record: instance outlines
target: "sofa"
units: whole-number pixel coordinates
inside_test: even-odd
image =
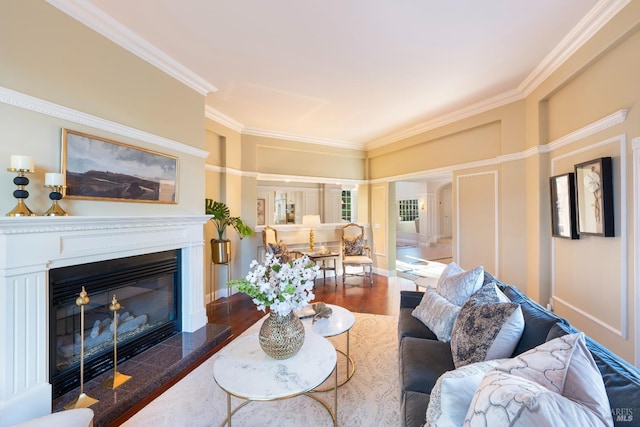
[[[435,333],[413,315],[415,309],[423,299],[425,292],[411,291],[402,291],[401,295],[398,325],[400,382],[401,390],[401,425],[408,427],[416,427],[425,425],[425,416],[431,398],[432,390],[441,376],[456,369],[452,354],[451,343],[439,340]],[[602,378],[608,399],[614,425],[620,426],[640,425],[640,371],[588,337],[584,336],[583,342],[594,361]],[[567,321],[533,301],[516,287],[503,283],[488,273],[483,271],[482,285],[495,284],[510,301],[519,304],[524,322],[524,328],[511,356],[515,357],[541,345],[556,337],[579,332]]]

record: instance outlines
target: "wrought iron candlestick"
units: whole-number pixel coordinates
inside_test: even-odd
[[[80,306],[81,312],[81,345],[80,349],[81,353],[80,362],[80,395],[72,402],[64,406],[64,409],[85,408],[91,406],[99,401],[89,396],[84,393],[84,337],[85,333],[84,322],[85,307],[90,301],[84,286],[83,286],[78,298],[76,300],[76,305]]]
[[[37,215],[26,206],[25,199],[29,197],[29,192],[25,188],[29,183],[29,179],[24,175],[27,173],[33,173],[34,171],[33,166],[26,163],[20,162],[16,163],[14,157],[27,158],[27,156],[12,156],[12,165],[7,170],[10,172],[16,172],[17,176],[13,180],[14,184],[19,188],[13,192],[13,196],[18,200],[17,204],[6,216],[16,217],[21,216],[33,216]]]
[[[111,304],[109,306],[109,310],[113,312],[113,320],[114,342],[114,372],[113,376],[104,381],[102,384],[103,387],[111,389],[114,389],[131,379],[131,376],[122,374],[117,371],[117,312],[121,307],[114,293]]]

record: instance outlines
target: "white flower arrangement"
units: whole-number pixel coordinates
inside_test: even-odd
[[[318,275],[320,268],[306,256],[283,263],[271,254],[267,254],[265,263],[261,264],[254,260],[250,263],[250,270],[245,279],[232,281],[231,286],[235,285],[239,291],[249,295],[259,310],[266,311],[266,307],[270,307],[271,311],[283,316],[287,315],[294,310],[299,310],[308,304],[315,296],[313,292],[314,281]]]

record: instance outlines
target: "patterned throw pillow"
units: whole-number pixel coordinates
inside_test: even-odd
[[[501,302],[495,284],[491,283],[482,287],[468,299],[461,309],[452,329],[451,340],[451,348],[454,364],[458,368],[467,364],[492,359],[510,357],[521,336],[524,329],[524,321],[519,304],[508,302]],[[503,329],[508,332],[501,335]]]
[[[412,315],[426,325],[437,337],[439,341],[448,342],[451,340],[451,331],[456,318],[461,308],[451,303],[441,296],[432,288],[427,288],[423,297],[419,305],[413,310]]]
[[[440,277],[436,288],[439,294],[453,304],[461,306],[466,302],[468,298],[482,286],[484,279],[484,270],[482,266],[477,267],[471,270],[465,271],[460,268],[457,264],[452,263],[444,269]]]
[[[348,236],[343,237],[343,242],[345,250],[345,256],[360,256],[364,254],[364,236],[362,235],[352,237]]]

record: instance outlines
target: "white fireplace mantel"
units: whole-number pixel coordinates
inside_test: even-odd
[[[54,268],[181,248],[182,312],[182,331],[193,332],[207,323],[203,294],[203,252],[204,242],[203,225],[209,218],[200,214],[188,216],[118,217],[106,216],[32,217],[0,218],[0,427],[4,427],[20,421],[49,413],[51,409],[52,394],[48,369],[49,348],[48,299],[48,271]],[[86,289],[90,294],[90,283]]]

